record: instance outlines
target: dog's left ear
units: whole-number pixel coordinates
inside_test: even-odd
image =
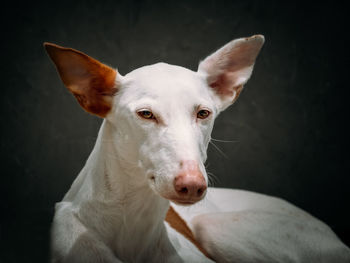
[[[109,67],[81,52],[70,48],[63,47],[50,43],[44,43],[44,46],[48,54],[56,66],[63,82],[70,92],[74,95],[81,106],[88,112],[103,118],[106,116],[111,109],[113,104],[113,96],[117,91],[116,79],[117,75],[117,71]]]
[[[215,92],[219,98],[219,106],[220,110],[223,110],[230,105],[235,102],[242,90],[243,86],[251,76],[256,58],[264,42],[264,37],[261,35],[255,35],[248,38],[242,38],[231,41],[211,55],[199,64],[198,71],[201,74],[205,76],[208,84]]]

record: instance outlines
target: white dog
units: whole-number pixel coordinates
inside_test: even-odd
[[[251,192],[207,187],[207,176],[204,166],[207,157],[206,152],[215,119],[221,111],[236,101],[244,85],[251,76],[255,60],[264,42],[264,36],[256,35],[251,37],[238,39],[230,42],[200,63],[197,72],[163,63],[142,67],[124,76],[120,75],[117,71],[78,51],[48,43],[44,44],[64,83],[86,111],[104,118],[95,146],[84,167],[61,202],[57,204],[52,230],[52,262],[284,262],[350,262],[350,250],[337,237],[327,225],[296,207],[282,200]],[[192,206],[183,206],[199,202]]]

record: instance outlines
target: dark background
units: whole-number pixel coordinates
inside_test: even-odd
[[[48,258],[49,229],[53,214],[54,203],[61,199],[84,164],[94,144],[102,120],[84,112],[64,87],[42,47],[42,42],[48,41],[78,49],[118,69],[123,74],[144,65],[162,61],[196,70],[199,60],[234,38],[260,33],[265,35],[266,43],[259,57],[252,77],[237,103],[221,115],[216,122],[212,138],[236,142],[214,142],[226,155],[220,154],[212,145],[209,150],[208,170],[217,177],[215,185],[256,191],[285,198],[323,220],[348,244],[350,235],[349,197],[348,150],[349,145],[348,110],[348,74],[349,49],[345,39],[347,32],[345,7],[334,2],[312,4],[277,1],[190,1],[179,0],[175,1],[88,1],[61,1],[20,4],[14,1],[9,6],[1,8],[1,178],[1,193],[0,262],[45,262]]]

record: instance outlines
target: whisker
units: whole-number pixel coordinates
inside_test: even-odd
[[[209,161],[208,163],[207,161],[204,165],[206,170],[207,170],[210,165]]]
[[[212,173],[211,172],[207,172],[208,176],[208,185],[209,187],[213,187],[215,184],[219,182],[219,178]]]
[[[209,141],[210,144],[213,145],[216,150],[220,153],[227,159],[228,159],[228,157],[218,146],[213,143],[215,142]]]
[[[212,141],[220,142],[229,143],[237,143],[240,141],[238,140],[224,140],[211,138]]]

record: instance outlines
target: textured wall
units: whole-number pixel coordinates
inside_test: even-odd
[[[93,146],[101,120],[84,112],[63,86],[42,47],[42,42],[48,41],[76,48],[118,69],[123,75],[140,66],[162,61],[187,67],[195,70],[199,60],[232,39],[257,33],[265,34],[266,43],[258,59],[253,75],[237,103],[217,118],[213,135],[215,139],[235,141],[227,143],[215,142],[224,155],[211,146],[209,150],[208,170],[217,176],[216,185],[251,190],[285,198],[310,212],[330,224],[344,240],[349,240],[350,218],[343,209],[349,204],[348,144],[349,129],[346,125],[348,118],[348,94],[346,61],[349,62],[349,52],[345,45],[345,14],[343,7],[333,4],[302,5],[281,1],[177,1],[61,1],[22,5],[16,4],[1,9],[2,38],[1,43],[1,190],[0,262],[45,262],[48,252],[49,225],[52,219],[54,203],[60,200],[82,167]]]

